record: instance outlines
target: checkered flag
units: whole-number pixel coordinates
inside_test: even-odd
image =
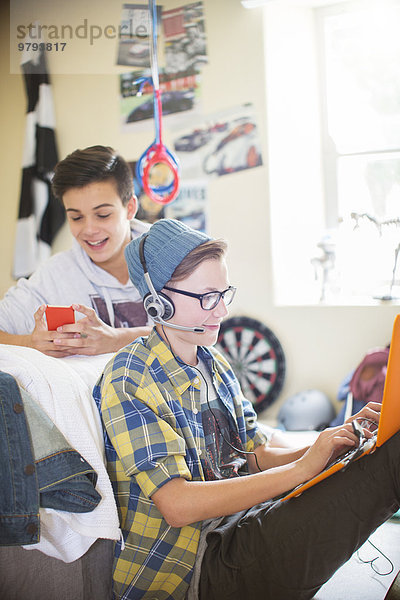
[[[21,67],[23,71],[27,98],[26,128],[19,210],[16,233],[13,273],[13,278],[28,277],[45,260],[50,256],[52,241],[65,220],[64,210],[61,204],[51,193],[51,180],[54,167],[58,160],[54,128],[55,121],[51,90],[46,65],[45,51],[30,52],[23,56]]]

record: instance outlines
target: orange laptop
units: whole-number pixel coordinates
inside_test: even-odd
[[[350,463],[368,454],[376,448],[381,446],[397,432],[400,430],[400,315],[397,315],[395,319],[393,329],[388,361],[379,425],[376,434],[368,440],[364,438],[360,441],[360,445],[354,448],[337,458],[320,473],[308,481],[301,484],[281,498],[282,501],[299,495],[307,489],[345,467]]]

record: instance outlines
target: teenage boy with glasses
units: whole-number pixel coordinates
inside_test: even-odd
[[[94,390],[105,431],[107,463],[120,515],[123,539],[116,544],[113,580],[115,598],[133,599],[216,600],[263,598],[274,600],[309,600],[380,524],[399,508],[400,488],[400,435],[396,435],[374,454],[355,463],[296,498],[281,503],[278,497],[321,471],[331,458],[359,442],[350,423],[323,431],[311,447],[297,449],[272,447],[259,427],[251,403],[244,398],[231,367],[215,348],[221,321],[228,313],[226,306],[233,298],[235,289],[230,286],[225,259],[226,245],[173,220],[161,220],[127,246],[125,253],[131,279],[138,289],[156,325],[148,338],[137,339],[112,358]],[[354,417],[378,421],[380,406],[372,402]]]

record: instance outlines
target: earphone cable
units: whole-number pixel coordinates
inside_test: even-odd
[[[361,551],[357,550],[357,556],[360,561],[365,564],[370,564],[372,569],[377,575],[382,576],[386,576],[390,574],[394,571],[394,565],[390,558],[383,553],[369,538],[368,543],[385,559],[387,560],[390,566],[390,570],[386,572],[380,572],[376,567],[374,563],[380,558],[377,555],[375,558],[367,560],[362,559],[359,553]]]
[[[209,399],[209,390],[207,381],[203,374],[199,369],[192,365],[189,366],[199,373],[206,386],[206,399],[209,410],[215,422],[219,432],[221,436],[227,445],[240,454],[245,455],[253,455],[259,472],[263,472],[259,465],[257,456],[254,451],[245,451],[236,447],[230,442],[224,436],[219,424],[218,420],[213,411],[210,404]],[[182,365],[187,366],[184,362],[179,360],[172,349],[168,336],[165,331],[163,324],[162,329],[168,343],[170,349],[177,363]]]

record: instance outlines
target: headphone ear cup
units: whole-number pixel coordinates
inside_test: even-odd
[[[150,293],[145,296],[143,300],[144,308],[146,312],[151,318],[155,320],[160,319],[166,320],[170,319],[173,315],[175,311],[173,302],[165,295],[159,291],[156,298]]]
[[[175,308],[173,303],[171,299],[167,296],[161,292],[159,292],[158,295],[161,301],[164,308],[164,312],[163,313],[162,318],[167,321],[168,320],[173,316],[175,312]]]
[[[146,312],[152,319],[156,319],[160,317],[162,318],[162,311],[163,313],[162,305],[159,303],[154,301],[154,299],[151,293],[148,293],[143,300],[143,305]]]

